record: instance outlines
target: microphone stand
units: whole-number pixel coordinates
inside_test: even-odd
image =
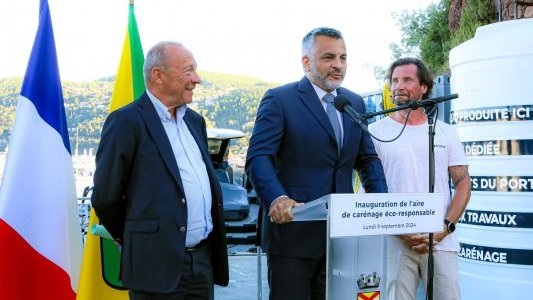
[[[390,109],[378,112],[359,114],[360,118],[365,120],[379,115],[406,109],[411,109],[415,110],[420,107],[422,107],[426,110],[428,119],[429,150],[429,193],[434,193],[435,171],[434,143],[435,129],[435,114],[436,110],[435,107],[438,103],[451,100],[457,98],[459,94],[450,94],[450,95],[439,97],[413,102],[412,103],[400,106]],[[428,279],[426,291],[428,300],[433,300],[433,289],[434,265],[432,249],[433,245],[433,233],[429,233],[428,269],[427,272]],[[359,125],[361,123],[355,122]]]
[[[434,193],[435,173],[434,141],[435,131],[435,114],[436,110],[435,108],[436,104],[434,104],[425,108],[426,112],[427,112],[428,122],[429,148],[429,193]],[[427,287],[426,291],[428,300],[433,300],[433,286],[434,272],[433,245],[433,234],[431,231],[429,234],[428,268],[427,273],[428,278],[427,283]]]

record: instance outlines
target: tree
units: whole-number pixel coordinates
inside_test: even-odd
[[[429,17],[428,10],[434,9],[435,5],[431,4],[427,10],[416,10],[410,13],[404,10],[402,13],[391,15],[397,20],[397,24],[402,32],[402,36],[400,44],[392,43],[389,46],[392,52],[393,59],[409,56],[410,57],[419,57],[420,50],[419,47],[427,33],[428,29]]]
[[[448,55],[451,48],[451,34],[447,24],[448,24],[448,19],[450,4],[450,0],[444,0],[436,5],[428,7],[427,13],[428,15],[428,21],[426,24],[426,30],[427,34],[423,37],[420,46],[421,59],[425,62],[429,70],[434,74],[440,74],[449,73]]]
[[[458,26],[456,31],[452,33],[448,26],[448,17],[452,0],[442,0],[436,4],[431,4],[427,9],[415,11],[409,13],[405,11],[398,15],[392,15],[397,19],[398,25],[403,34],[400,44],[393,43],[389,46],[393,54],[393,59],[407,56],[418,57],[425,63],[430,71],[435,75],[449,73],[449,63],[448,59],[449,53],[452,48],[473,37],[477,28],[480,26],[488,24],[496,20],[492,1],[482,0],[474,0],[464,1]],[[374,72],[377,79],[385,77],[385,72],[383,68],[379,67],[375,67]],[[462,4],[454,0],[454,4]]]
[[[393,54],[393,59],[408,56],[421,58],[427,65],[428,69],[435,74],[446,72],[448,68],[448,53],[450,49],[450,42],[451,38],[447,23],[448,13],[449,15],[450,0],[443,0],[436,4],[432,4],[424,10],[420,10],[409,13],[405,11],[403,13],[393,16],[397,19],[399,27],[403,34],[400,45],[393,43],[389,46]]]
[[[454,33],[451,42],[451,47],[454,47],[473,37],[478,27],[489,24],[497,20],[491,1],[479,0],[470,0],[467,5],[463,7],[458,27]]]

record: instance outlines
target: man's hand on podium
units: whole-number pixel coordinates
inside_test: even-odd
[[[270,219],[271,222],[279,224],[287,223],[293,220],[293,217],[291,209],[297,206],[303,205],[303,203],[297,202],[285,196],[275,200],[275,202],[271,205],[269,213]]]

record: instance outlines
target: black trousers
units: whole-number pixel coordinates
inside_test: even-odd
[[[299,258],[267,255],[268,271],[270,290],[269,300],[324,300],[326,287],[326,257],[312,258]]]
[[[130,300],[214,300],[214,290],[213,271],[211,261],[211,248],[208,242],[203,242],[198,247],[193,250],[187,250],[185,254],[185,258],[183,263],[182,272],[177,292],[168,294],[145,292],[141,291],[129,290],[129,296]]]

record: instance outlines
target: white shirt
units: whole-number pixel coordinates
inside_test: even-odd
[[[428,123],[419,125],[407,125],[401,136],[395,141],[388,143],[383,143],[373,139],[375,148],[383,165],[389,192],[394,193],[429,193],[429,161]],[[434,193],[444,193],[444,211],[446,212],[451,202],[448,167],[468,164],[460,139],[453,127],[438,120],[435,127],[435,176]],[[370,132],[377,137],[384,140],[389,140],[398,135],[403,125],[387,117],[369,125]],[[459,242],[455,232],[445,237],[435,248],[438,250],[459,251]]]
[[[210,183],[205,164],[200,151],[196,142],[183,119],[187,108],[186,105],[176,108],[176,120],[173,119],[168,109],[163,103],[147,90],[147,94],[154,105],[170,142],[179,170],[181,179],[183,186],[187,203],[187,230],[185,247],[191,247],[197,245],[200,241],[204,240],[212,230],[213,227],[211,215],[212,197],[210,187]]]

